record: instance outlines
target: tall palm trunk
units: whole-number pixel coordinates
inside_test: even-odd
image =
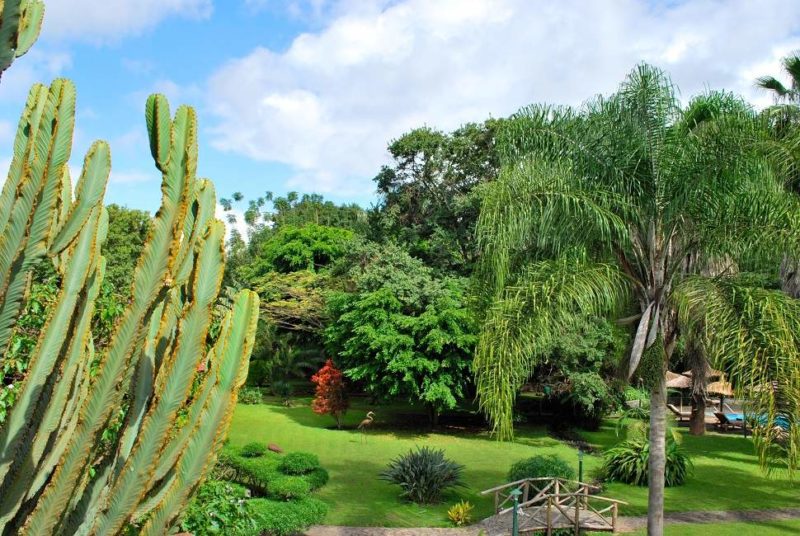
[[[701,393],[693,393],[691,405],[692,405],[690,423],[690,434],[697,436],[704,435],[706,426],[705,421],[706,400],[704,395]]]
[[[666,436],[666,409],[667,397],[665,375],[660,375],[651,391],[649,446],[649,484],[648,507],[648,536],[662,536],[664,519],[664,497],[666,454],[665,450]]]

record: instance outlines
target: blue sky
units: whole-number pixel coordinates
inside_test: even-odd
[[[200,124],[200,174],[214,179],[220,197],[239,190],[250,198],[268,191],[318,192],[337,201],[355,201],[367,206],[375,198],[371,179],[386,160],[386,142],[415,126],[428,125],[450,130],[467,121],[507,115],[527,103],[543,101],[577,104],[598,92],[610,93],[637,61],[647,60],[668,70],[686,98],[708,88],[724,88],[741,93],[757,105],[769,104],[769,97],[756,91],[751,83],[756,76],[778,72],[778,58],[800,46],[800,2],[785,0],[703,0],[658,2],[639,0],[537,2],[522,0],[45,0],[48,9],[42,39],[4,75],[0,87],[0,164],[7,165],[11,138],[29,84],[63,75],[74,80],[78,89],[77,129],[72,162],[77,169],[91,141],[100,137],[112,143],[113,169],[107,200],[136,208],[155,209],[159,198],[159,177],[151,163],[144,130],[143,105],[149,92],[165,92],[174,107],[183,102],[197,107]]]

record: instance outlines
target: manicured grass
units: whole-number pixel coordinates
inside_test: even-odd
[[[792,484],[786,475],[777,472],[771,477],[766,476],[759,468],[751,437],[746,439],[739,435],[712,433],[699,437],[692,436],[682,428],[682,444],[691,457],[694,469],[684,486],[665,489],[665,511],[718,510],[744,510],[800,507],[800,486]],[[647,488],[615,483],[606,485],[605,495],[627,501],[630,505],[621,508],[622,515],[645,515],[647,510]],[[594,433],[584,432],[584,437],[596,447],[606,449],[622,439],[615,436],[614,425],[610,422],[599,431]]]
[[[506,475],[513,461],[539,454],[557,454],[577,465],[576,450],[547,436],[543,428],[522,429],[515,443],[502,443],[489,438],[487,433],[440,434],[380,429],[381,424],[391,420],[396,412],[409,412],[408,408],[354,406],[347,415],[346,424],[350,429],[341,431],[329,428],[334,424],[332,418],[314,415],[305,399],[289,409],[276,404],[237,407],[229,436],[231,443],[241,445],[251,441],[275,443],[287,451],[300,450],[315,453],[331,476],[329,483],[314,495],[330,504],[331,508],[325,522],[330,525],[415,527],[448,525],[446,511],[454,503],[464,498],[474,504],[473,519],[479,520],[492,514],[493,498],[478,495],[480,491],[506,482]],[[399,488],[379,479],[378,475],[391,459],[418,445],[443,448],[448,457],[465,466],[464,479],[467,487],[449,494],[442,504],[422,507],[404,502],[399,498]],[[368,409],[376,410],[376,428],[368,432],[365,438],[352,428],[361,420]],[[599,460],[588,456],[584,463],[590,468],[599,465]],[[421,412],[418,419],[424,424],[427,418]]]
[[[392,430],[393,423],[413,411],[406,407],[369,406],[357,402],[346,417],[345,430],[334,430],[332,418],[314,415],[305,399],[296,401],[294,407],[286,408],[276,403],[254,406],[238,405],[228,439],[234,444],[242,445],[253,440],[277,444],[288,451],[298,450],[316,453],[332,479],[317,495],[332,507],[325,522],[332,525],[405,527],[448,526],[446,511],[455,502],[465,499],[475,504],[474,521],[492,514],[492,498],[480,496],[479,491],[504,483],[511,464],[520,459],[540,454],[556,454],[577,465],[577,454],[574,448],[548,437],[543,427],[521,427],[514,443],[501,443],[490,438],[486,432],[427,433],[410,430]],[[754,454],[752,440],[733,435],[710,433],[702,438],[683,433],[683,444],[692,457],[694,469],[685,486],[666,489],[666,511],[768,509],[800,506],[800,486],[793,485],[784,474],[770,478],[760,471]],[[442,504],[423,507],[400,501],[398,488],[377,478],[391,459],[417,446],[425,445],[445,449],[447,456],[464,465],[465,487],[448,494]],[[611,483],[602,495],[630,502],[620,510],[625,515],[645,515],[647,508],[647,488]],[[596,448],[605,449],[623,439],[615,436],[613,423],[609,422],[601,431],[583,434]],[[354,428],[370,408],[376,410],[376,426],[363,437]],[[601,456],[585,456],[585,481],[601,464]],[[423,411],[418,414],[419,428],[427,421]],[[668,534],[690,534],[690,532],[668,532]]]
[[[689,525],[685,524],[666,525],[664,532],[665,536],[729,536],[733,535],[744,536],[748,535],[769,536],[784,536],[794,534],[800,534],[800,521],[793,520],[789,521],[769,521],[756,523],[752,522]],[[638,535],[646,535],[646,529],[633,534]]]

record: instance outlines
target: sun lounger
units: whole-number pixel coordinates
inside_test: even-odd
[[[723,431],[736,430],[742,430],[745,425],[744,420],[733,419],[729,418],[726,414],[719,412],[714,413],[718,421],[716,428]]]
[[[675,414],[679,422],[688,422],[691,418],[691,412],[681,412],[677,407],[672,404],[667,404],[667,408],[674,414]]]

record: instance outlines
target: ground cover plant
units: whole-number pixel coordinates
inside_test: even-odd
[[[214,470],[214,479],[203,484],[186,511],[181,522],[181,528],[198,536],[209,534],[234,534],[238,536],[258,535],[283,536],[294,534],[322,521],[329,508],[325,503],[312,496],[312,492],[325,485],[328,480],[328,474],[315,455],[302,452],[293,452],[283,455],[269,451],[263,443],[250,442],[240,447],[228,445],[222,450]]]

